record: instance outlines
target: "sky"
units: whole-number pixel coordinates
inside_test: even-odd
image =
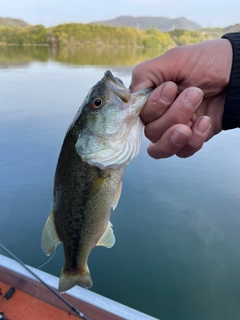
[[[164,17],[171,18],[177,18],[182,16],[199,24],[203,27],[226,27],[240,22],[240,1],[238,0],[153,0],[0,0],[0,17],[6,17],[19,18],[24,20],[30,24],[42,24],[47,27],[62,23],[76,22],[81,23],[87,23],[95,21],[107,20],[115,18],[122,15]]]

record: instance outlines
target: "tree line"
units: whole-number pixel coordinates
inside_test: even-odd
[[[169,32],[162,32],[154,28],[150,28],[146,30],[128,27],[116,27],[90,24],[72,23],[63,24],[48,28],[46,28],[42,25],[28,26],[20,28],[12,28],[0,26],[0,45],[34,45],[59,46],[65,46],[112,47],[157,48],[164,49],[178,45],[196,43],[214,38],[210,32],[197,31],[177,30]]]

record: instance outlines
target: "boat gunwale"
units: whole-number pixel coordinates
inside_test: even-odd
[[[62,295],[67,300],[77,308],[90,319],[119,320],[125,319],[130,320],[156,320],[158,319],[148,315],[124,305],[115,301],[83,288],[77,286]],[[70,309],[60,299],[51,292],[22,266],[17,261],[0,254],[0,281],[1,281],[32,296],[37,296],[37,298],[65,311],[69,313]],[[45,272],[29,266],[26,266],[29,268],[48,285],[54,289],[57,289],[58,283],[58,278]]]

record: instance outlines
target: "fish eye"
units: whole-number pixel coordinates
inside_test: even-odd
[[[92,109],[99,109],[97,108],[101,107],[102,103],[102,99],[98,97],[99,98],[94,99],[94,100],[91,104]]]

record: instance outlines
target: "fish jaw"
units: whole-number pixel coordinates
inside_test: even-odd
[[[110,72],[112,71],[107,70],[104,75],[104,81],[106,86],[117,96],[124,102],[129,102],[131,97],[130,91],[129,90],[123,83],[119,78],[112,76],[114,75]]]
[[[119,78],[113,76],[111,72],[108,69],[105,73],[104,77],[105,81],[105,85],[109,88],[109,90],[113,92],[115,96],[116,96],[126,103],[120,106],[124,109],[129,109],[129,112],[138,116],[146,102],[150,92],[152,91],[152,88],[147,88],[134,93],[130,93],[129,89],[127,88]]]
[[[135,115],[133,116],[138,116],[143,108],[152,90],[152,88],[148,88],[132,93],[131,96],[131,100],[129,104],[129,110],[130,114]]]
[[[114,77],[110,71],[106,71],[103,79],[100,85],[104,85],[107,99],[103,108],[94,114],[90,112],[87,116],[86,125],[79,133],[75,148],[82,160],[92,166],[96,166],[103,170],[109,168],[115,169],[122,165],[128,165],[137,155],[140,151],[141,145],[141,134],[143,125],[139,115],[147,100],[151,89],[147,89],[132,93],[124,85],[120,79]]]

